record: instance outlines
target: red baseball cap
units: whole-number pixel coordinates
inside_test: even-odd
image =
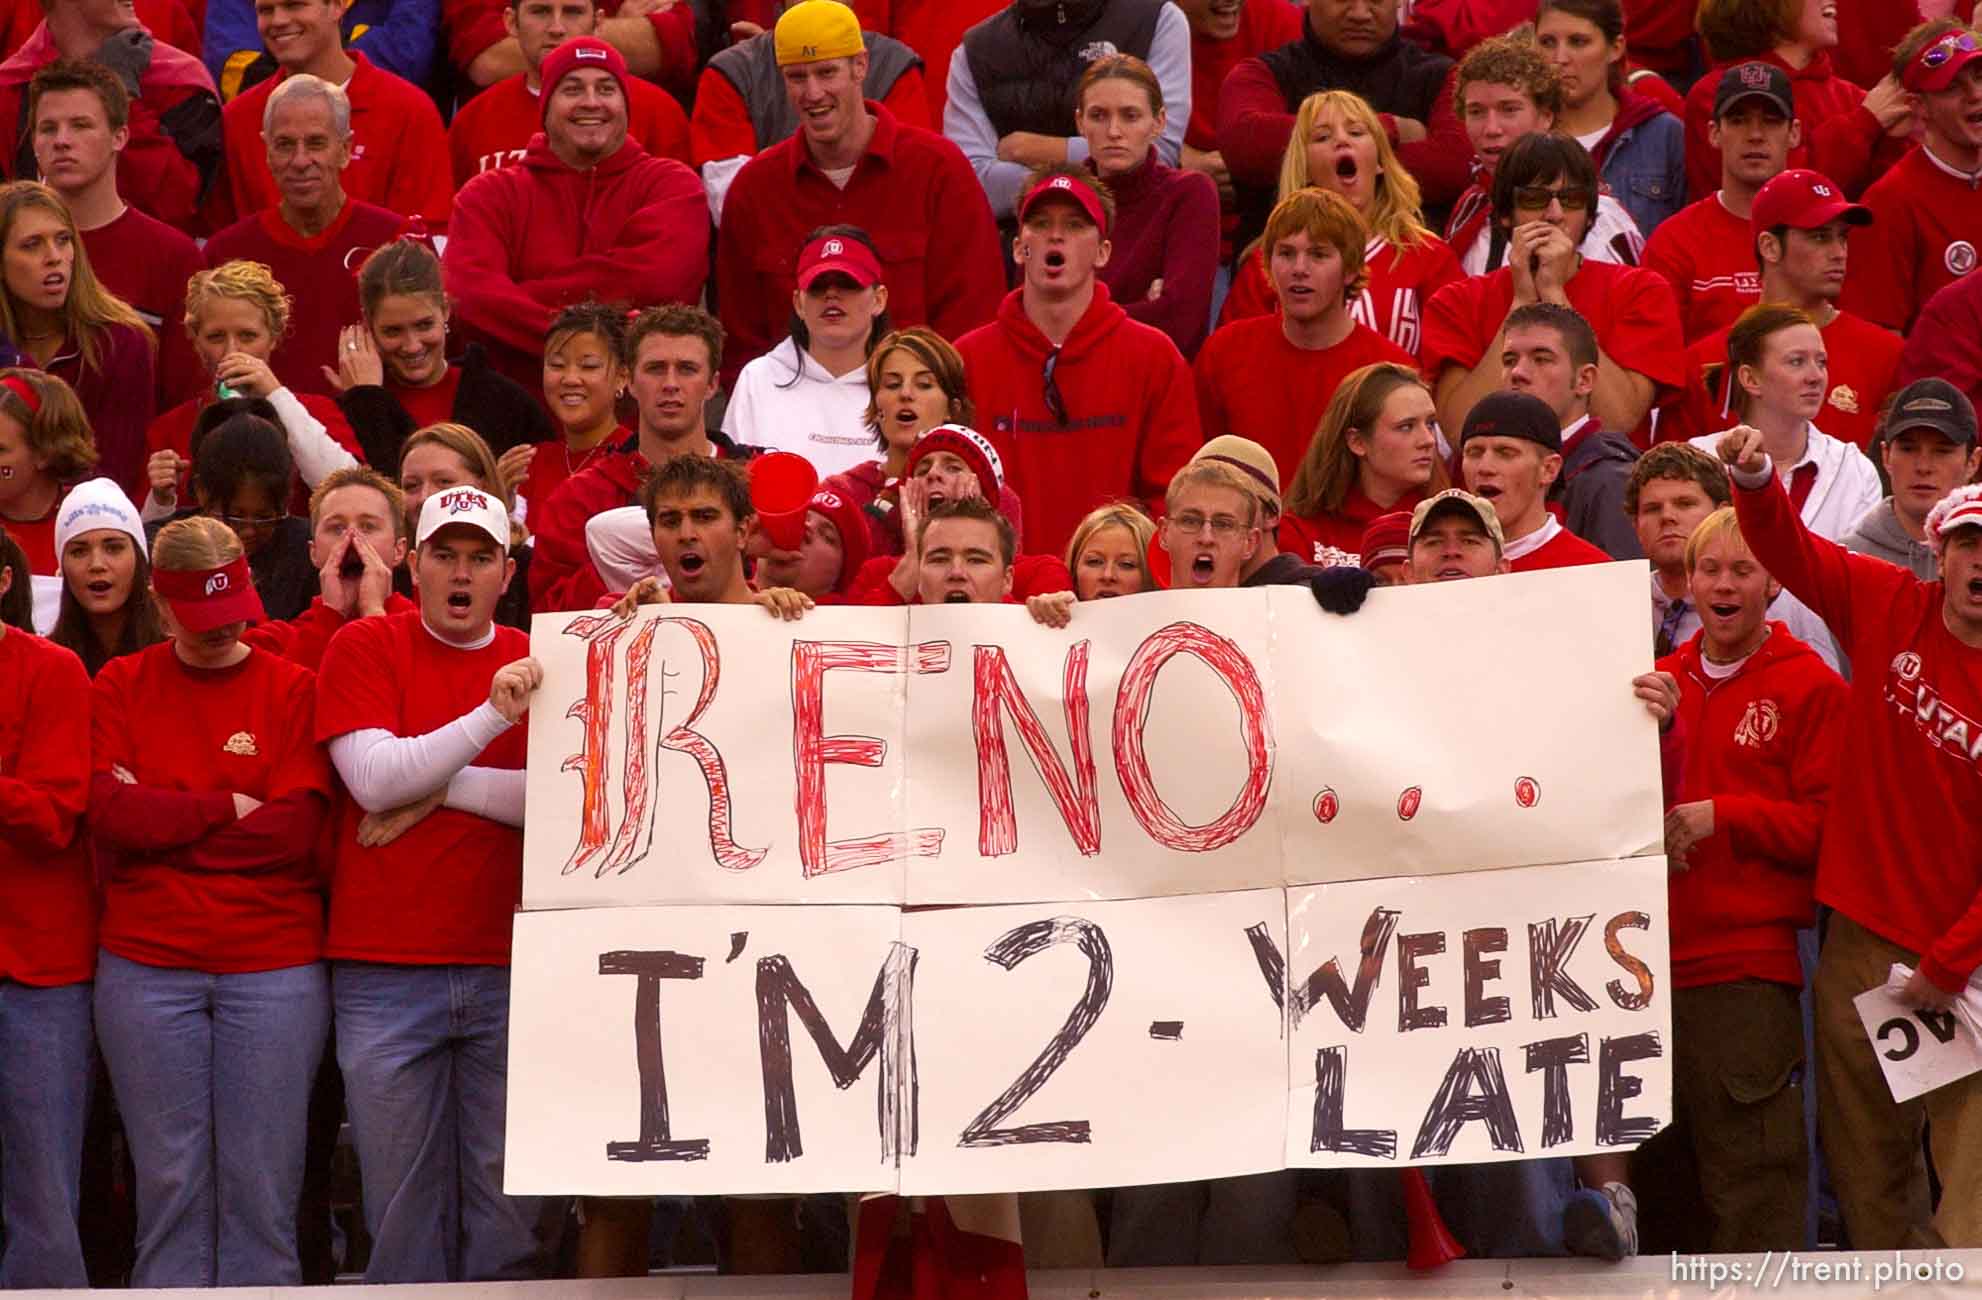
[[[1965,29],[1956,29],[1947,32],[1921,49],[1903,71],[1901,81],[1905,88],[1917,92],[1939,92],[1949,88],[1967,65],[1982,55],[1982,44],[1975,32]]]
[[[798,288],[803,292],[819,277],[832,271],[850,276],[862,289],[881,283],[884,278],[883,270],[874,252],[861,240],[839,236],[826,236],[809,242],[800,254],[796,279]]]
[[[1818,228],[1841,218],[1849,225],[1862,226],[1872,224],[1874,217],[1868,208],[1846,200],[1840,187],[1819,172],[1802,168],[1783,171],[1766,183],[1757,194],[1751,207],[1751,226],[1756,234],[1781,226],[1806,230]]]
[[[1107,234],[1107,223],[1101,199],[1093,184],[1086,184],[1065,173],[1056,173],[1045,178],[1028,191],[1017,207],[1017,220],[1023,224],[1036,204],[1054,198],[1064,199],[1075,203],[1103,233]]]
[[[191,633],[202,633],[236,622],[258,622],[266,616],[253,582],[249,563],[245,555],[219,567],[194,570],[153,569],[152,587],[169,606],[177,622]]]

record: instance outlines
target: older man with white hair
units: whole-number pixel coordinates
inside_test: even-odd
[[[209,266],[242,259],[265,263],[298,303],[309,303],[309,310],[295,313],[290,333],[276,348],[270,365],[283,384],[295,392],[334,395],[322,368],[335,361],[339,327],[360,319],[355,270],[372,250],[400,235],[407,221],[393,211],[347,196],[342,180],[352,152],[350,101],[342,89],[313,75],[287,77],[268,97],[262,114],[267,166],[279,194],[278,202],[216,233],[205,246]]]

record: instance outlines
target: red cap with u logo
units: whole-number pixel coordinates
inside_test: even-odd
[[[859,239],[833,235],[814,239],[805,246],[799,258],[796,280],[799,289],[804,292],[821,276],[834,272],[849,276],[862,290],[880,283],[884,280],[883,268],[873,250]]]

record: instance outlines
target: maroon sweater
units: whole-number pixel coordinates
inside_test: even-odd
[[[1187,359],[1194,357],[1208,330],[1212,286],[1219,254],[1220,212],[1216,186],[1206,174],[1168,167],[1152,148],[1140,168],[1106,181],[1117,203],[1116,221],[1109,234],[1113,253],[1099,276],[1131,318],[1166,333]],[[1149,289],[1154,281],[1162,280],[1161,294],[1151,300]]]

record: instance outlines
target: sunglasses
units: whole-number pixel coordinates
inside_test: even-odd
[[[1924,68],[1933,69],[1941,67],[1958,53],[1975,52],[1982,48],[1973,34],[1965,33],[1951,33],[1936,42],[1921,54],[1919,61]]]
[[[1546,210],[1552,201],[1559,203],[1564,211],[1584,211],[1589,209],[1595,197],[1593,189],[1577,186],[1554,188],[1544,185],[1521,185],[1514,188],[1514,201],[1517,208],[1536,211]]]

